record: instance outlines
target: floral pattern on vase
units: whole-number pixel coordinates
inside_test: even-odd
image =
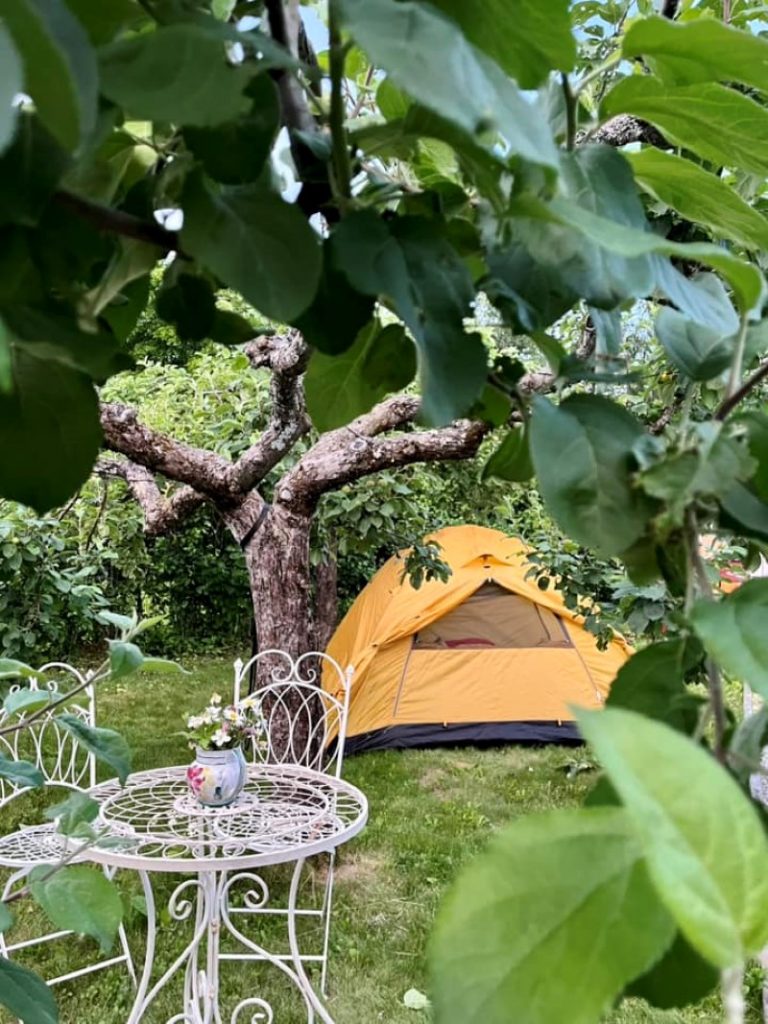
[[[212,807],[225,806],[232,803],[243,789],[247,776],[246,762],[241,748],[218,750],[204,750],[198,747],[195,753],[195,761],[189,765],[186,775],[188,785],[191,791],[201,804]]]

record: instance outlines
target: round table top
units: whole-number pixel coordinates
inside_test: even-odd
[[[131,774],[123,787],[114,779],[94,787],[88,794],[100,803],[99,815],[93,825],[105,837],[88,849],[87,858],[102,864],[147,871],[190,872],[245,869],[296,860],[336,848],[360,832],[368,818],[367,800],[361,791],[343,780],[296,765],[249,765],[247,781],[241,795],[228,807],[212,808],[200,805],[186,784],[186,766],[157,769]]]

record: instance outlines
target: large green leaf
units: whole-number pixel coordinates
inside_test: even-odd
[[[721,498],[720,502],[723,514],[722,518],[724,526],[730,529],[735,528],[748,536],[760,539],[768,539],[768,505],[764,502],[744,484],[738,483]]]
[[[20,687],[16,689],[12,689],[6,696],[3,702],[3,709],[7,715],[30,714],[47,706],[52,701],[52,693],[47,689],[43,689],[27,687]]]
[[[31,762],[13,759],[0,755],[0,777],[16,786],[29,787],[38,787],[44,785],[45,779],[39,768]]]
[[[578,293],[563,276],[560,265],[555,262],[540,263],[534,260],[526,248],[520,242],[507,245],[491,247],[486,255],[490,276],[483,281],[483,290],[513,328],[521,333],[544,330],[557,320],[578,301]]]
[[[717,376],[730,365],[733,355],[735,339],[694,321],[689,320],[681,313],[669,307],[663,307],[658,313],[655,324],[655,330],[671,361],[680,372],[693,381],[705,381]]]
[[[623,79],[608,93],[601,107],[601,115],[608,118],[624,113],[631,114],[648,121],[660,130],[670,142],[690,150],[719,166],[738,167],[761,176],[768,174],[768,110],[756,101],[729,88],[712,82],[686,86],[671,86],[651,76],[635,75]]]
[[[87,724],[80,717],[70,714],[61,714],[56,717],[57,723],[68,732],[87,750],[94,754],[97,758],[114,769],[121,783],[124,783],[131,769],[131,753],[127,743],[122,735],[110,729],[94,727]]]
[[[512,151],[533,162],[554,168],[558,167],[558,153],[545,119],[535,103],[528,102],[495,63],[472,46],[456,24],[429,5],[406,0],[397,4],[390,0],[343,0],[342,8],[344,19],[351,34],[377,65],[386,70],[396,84],[424,106],[456,124],[472,137],[491,137],[498,131],[505,137]]]
[[[279,321],[291,321],[300,315],[309,305],[317,290],[322,264],[320,241],[298,208],[263,187],[224,188],[217,192],[199,175],[192,175],[187,180],[182,198],[185,222],[180,236],[183,249],[212,271],[264,314]]]
[[[203,23],[185,23],[166,25],[110,44],[100,49],[101,92],[136,118],[203,127],[232,122],[248,110],[250,103],[244,92],[253,75],[254,67],[247,62],[233,64],[227,58],[227,36]]]
[[[68,155],[42,123],[38,116],[28,111],[22,111],[17,120],[15,133],[12,140],[0,157],[0,223],[15,223],[27,225],[36,225],[67,167]]]
[[[536,815],[518,821],[495,837],[490,846],[463,871],[439,914],[432,941],[431,960],[437,1024],[510,1024],[513,1020],[533,1024],[596,1024],[628,981],[647,970],[672,940],[673,923],[655,895],[625,813],[616,807]]]
[[[95,126],[98,94],[98,75],[95,55],[85,32],[63,0],[15,0],[3,5],[2,13],[5,24],[13,38],[24,65],[24,91],[31,96],[41,119],[52,134],[67,149],[75,149]]]
[[[138,646],[130,642],[119,640],[109,640],[111,679],[115,680],[133,673],[141,668],[144,662],[144,655]]]
[[[622,39],[622,51],[625,57],[649,57],[661,77],[679,84],[694,83],[707,83],[712,81],[737,82],[768,92],[768,42],[762,36],[742,31],[725,24],[717,18],[700,17],[685,23],[679,23],[664,17],[655,16],[634,21]]]
[[[595,750],[631,818],[659,896],[676,919],[680,929],[692,946],[714,965],[725,968],[741,964],[749,954],[758,952],[768,942],[768,841],[754,807],[728,772],[702,747],[671,728],[630,711],[609,709],[578,713],[579,728]]]
[[[698,165],[677,155],[650,146],[626,155],[631,165],[636,179],[643,189],[687,219],[704,225],[715,234],[739,243],[750,249],[765,250],[768,246],[768,219],[743,199],[738,192],[717,175],[708,172]]]
[[[64,835],[75,835],[81,827],[94,821],[99,812],[99,805],[97,801],[90,797],[84,792],[75,790],[63,801],[46,809],[45,816],[48,820],[55,821],[57,826],[57,830]]]
[[[710,655],[730,674],[753,688],[768,699],[768,630],[766,624],[768,613],[768,580],[757,579],[749,581],[730,594],[717,601],[700,601],[695,605],[691,615],[691,620],[696,631]]]
[[[308,411],[317,429],[323,431],[342,426],[369,409],[389,393],[402,389],[413,379],[416,371],[416,362],[414,345],[400,325],[390,325],[382,329],[377,321],[362,330],[354,344],[341,355],[328,356],[320,352],[313,353],[306,373],[305,384]]]
[[[675,267],[670,259],[660,254],[652,255],[656,289],[691,320],[727,335],[735,334],[739,325],[739,318],[721,282],[712,274],[702,274],[691,277],[687,276]]]
[[[16,110],[12,105],[14,98],[21,92],[23,85],[23,71],[20,58],[15,48],[11,37],[4,26],[0,23],[0,154],[13,136],[16,117]]]
[[[672,1009],[697,1003],[716,988],[719,978],[717,970],[703,959],[678,932],[670,947],[658,963],[654,964],[650,971],[630,984],[625,991],[626,995],[644,999],[653,1006],[664,1009]]]
[[[15,336],[15,346],[41,359],[50,359],[76,370],[86,373],[98,382],[102,382],[112,375],[133,367],[135,362],[119,345],[113,336],[102,330],[91,333],[79,330],[70,318],[44,313],[36,309],[19,305],[10,308],[4,312],[5,321]]]
[[[466,266],[433,220],[412,216],[385,221],[370,211],[362,211],[345,218],[334,233],[334,260],[356,290],[391,303],[410,330],[417,344],[424,415],[429,422],[442,425],[465,413],[481,393],[487,372],[487,359],[481,336],[464,332],[463,321],[469,313],[474,294],[472,279]]]
[[[764,412],[752,411],[741,417],[739,422],[746,426],[749,450],[752,457],[756,460],[757,466],[751,481],[752,485],[756,492],[764,501],[768,501],[768,415]]]
[[[263,169],[280,124],[278,98],[275,86],[268,76],[260,75],[247,87],[246,94],[251,102],[250,112],[236,120],[211,127],[186,127],[182,133],[185,142],[210,177],[225,184],[240,184],[256,181]]]
[[[109,0],[109,4],[95,3],[91,0],[66,0],[67,5],[84,27],[95,46],[108,42],[122,29],[148,18],[147,13],[136,0]]]
[[[29,678],[38,677],[42,674],[39,671],[23,662],[14,659],[4,658],[0,658],[0,679]]]
[[[62,504],[89,476],[102,440],[96,395],[90,382],[83,374],[59,363],[38,359],[17,349],[13,354],[13,373],[14,391],[9,395],[0,394],[0,496],[30,505],[41,513]]]
[[[518,0],[513,5],[505,0],[487,0],[479,5],[468,4],[462,0],[431,0],[433,5],[457,21],[468,40],[491,57],[525,89],[532,89],[541,84],[552,70],[568,71],[573,68],[576,56],[575,40],[572,34],[568,0],[550,0],[546,5],[536,0]]]
[[[362,294],[352,287],[346,275],[334,264],[335,235],[325,242],[322,272],[317,292],[310,305],[293,324],[302,332],[306,342],[321,352],[332,355],[345,351],[352,345],[365,325],[370,321],[374,307],[374,297],[368,294]]]
[[[640,537],[653,511],[652,502],[632,486],[633,449],[643,434],[643,427],[628,411],[603,396],[575,395],[556,406],[543,397],[535,397],[531,422],[531,452],[540,490],[550,510],[561,527],[574,539],[607,555],[615,555],[627,548]]]
[[[763,303],[765,292],[765,280],[757,267],[738,258],[719,246],[704,242],[679,243],[647,231],[639,230],[593,212],[568,198],[557,196],[547,204],[528,196],[512,202],[512,208],[522,216],[543,222],[555,223],[578,229],[588,241],[593,242],[605,249],[630,259],[649,254],[655,254],[703,263],[717,270],[730,284],[741,310],[750,313]],[[654,271],[659,284],[658,266],[654,264]],[[668,287],[669,281],[665,276],[664,285]]]
[[[607,703],[611,707],[623,707],[653,718],[667,722],[677,728],[686,729],[689,723],[680,701],[686,692],[684,677],[686,665],[686,641],[678,639],[654,644],[635,653],[620,669],[611,687]]]
[[[25,1024],[58,1024],[59,1018],[56,1002],[51,989],[38,975],[6,958],[0,958],[0,1003],[15,1017],[23,1020]]]
[[[563,220],[524,217],[515,224],[517,234],[536,263],[548,265],[561,277],[563,285],[592,305],[602,309],[613,309],[627,298],[647,295],[653,286],[653,268],[648,252],[622,253],[614,245],[605,245],[595,232],[589,235],[576,223],[569,225]],[[600,221],[639,234],[647,232],[647,223],[630,168],[623,156],[606,145],[589,145],[565,156],[562,163],[561,192],[568,206]]]
[[[483,468],[482,475],[483,479],[494,477],[514,482],[525,482],[533,476],[533,467],[530,454],[529,433],[525,427],[520,426],[509,430],[499,446],[491,455]]]
[[[97,940],[103,952],[107,952],[113,945],[122,917],[122,902],[118,891],[112,881],[106,878],[101,870],[83,865],[68,866],[52,872],[50,865],[41,865],[33,869],[30,875],[30,888],[33,896],[53,923],[59,928],[91,936]]]

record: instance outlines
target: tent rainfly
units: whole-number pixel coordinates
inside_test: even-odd
[[[401,583],[403,558],[394,556],[381,568],[357,598],[331,640],[327,652],[341,664],[354,667],[347,745],[348,752],[393,748],[488,742],[579,742],[572,706],[595,708],[603,705],[615,675],[632,651],[618,634],[603,652],[577,615],[568,610],[556,588],[540,589],[535,580],[526,578],[530,565],[525,544],[496,530],[475,526],[445,528],[433,535],[453,573],[447,583],[432,580],[415,590],[407,580]],[[336,687],[328,675],[326,685]]]

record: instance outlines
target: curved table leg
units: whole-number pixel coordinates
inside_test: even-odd
[[[131,1011],[128,1018],[127,1024],[139,1024],[143,1010],[145,997],[149,986],[154,960],[157,927],[156,920],[156,909],[153,890],[149,875],[145,872],[138,872],[145,900],[147,916],[147,934],[144,964]]]
[[[296,909],[298,889],[303,869],[306,861],[302,859],[296,862],[291,882],[288,909],[288,929],[291,954],[296,974],[301,984],[302,991],[311,1003],[320,1019],[325,1024],[335,1024],[309,979],[303,965],[297,939],[296,928]]]

